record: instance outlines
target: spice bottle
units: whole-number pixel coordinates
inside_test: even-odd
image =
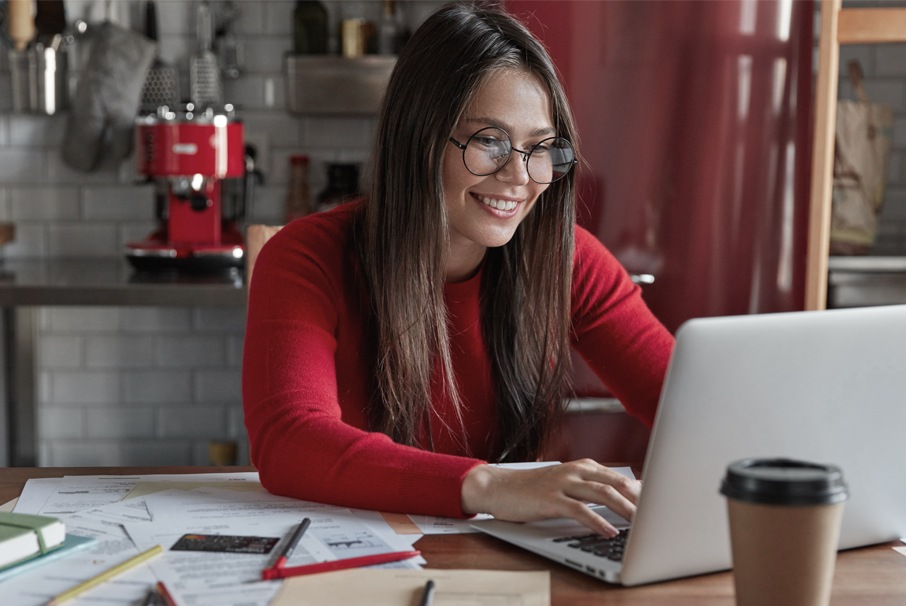
[[[294,54],[327,54],[329,45],[328,15],[324,4],[318,0],[297,0],[293,15]]]
[[[290,156],[290,163],[289,184],[286,202],[286,222],[302,217],[314,211],[310,193],[309,178],[309,156],[302,154]]]
[[[378,26],[378,36],[377,53],[383,55],[393,55],[398,53],[400,45],[401,28],[396,8],[395,0],[383,0],[382,5],[382,14]]]

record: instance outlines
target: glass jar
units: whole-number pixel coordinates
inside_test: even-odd
[[[297,0],[293,15],[293,30],[294,54],[327,54],[329,45],[329,32],[327,11],[323,3],[318,0]]]

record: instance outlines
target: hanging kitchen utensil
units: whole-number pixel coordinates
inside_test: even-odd
[[[179,84],[179,74],[176,68],[163,62],[160,57],[159,35],[156,3],[152,0],[147,1],[145,7],[145,35],[157,44],[158,50],[154,62],[148,72],[142,92],[141,111],[145,113],[156,112],[159,107],[166,106],[172,109],[180,103]]]
[[[190,71],[191,99],[198,110],[208,107],[218,107],[223,105],[222,83],[216,55],[212,51],[213,23],[210,6],[207,1],[203,0],[199,5],[196,26],[197,30],[198,46],[197,53],[190,59]]]
[[[30,0],[9,0],[7,7],[7,16],[9,36],[13,43],[14,49],[18,51],[24,51],[34,40],[36,32],[35,24]]]
[[[148,70],[153,62],[156,46],[144,36],[130,29],[105,20],[92,35],[93,41],[90,54],[80,75],[67,117],[61,148],[62,158],[67,165],[77,170],[90,171],[97,169],[105,160],[112,164],[121,161],[130,153],[133,140],[135,118],[140,106],[142,88]]]
[[[62,36],[67,24],[66,19],[65,6],[63,0],[41,0],[35,3],[35,16],[36,40],[45,46],[52,46],[55,36]]]
[[[222,22],[216,33],[215,40],[215,46],[223,79],[236,79],[240,77],[244,66],[244,48],[234,32],[234,24],[239,15],[240,10],[232,0],[227,0],[223,5]]]

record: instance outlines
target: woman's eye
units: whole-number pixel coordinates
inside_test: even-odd
[[[472,140],[485,147],[493,148],[500,147],[501,141],[492,137],[477,137]]]

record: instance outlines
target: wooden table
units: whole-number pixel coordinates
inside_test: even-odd
[[[428,563],[428,568],[469,568],[511,570],[547,570],[551,572],[552,606],[606,605],[611,606],[629,605],[638,606],[660,605],[681,606],[734,606],[732,576],[728,573],[720,573],[632,588],[624,588],[603,583],[487,536],[469,534],[465,535],[428,535],[419,540],[415,547],[421,550]],[[906,558],[890,549],[896,542],[844,552],[838,557],[831,605],[903,606],[906,602]],[[0,468],[0,503],[5,503],[19,495],[27,479],[68,475],[113,475],[228,472],[253,471],[250,467],[108,467],[101,468]]]

